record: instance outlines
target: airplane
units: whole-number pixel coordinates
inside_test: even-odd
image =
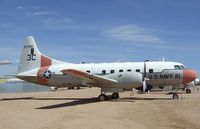
[[[0,60],[0,65],[9,64],[11,64],[11,61],[7,60],[2,60],[1,62]]]
[[[26,81],[16,78],[9,78],[11,79],[7,79],[6,82],[7,83],[26,83]]]
[[[0,60],[0,65],[11,64],[11,61],[7,60],[2,60],[1,62]],[[6,79],[0,79],[0,84],[2,84],[6,82]]]
[[[97,87],[101,88],[101,92],[98,98],[101,101],[107,100],[108,96],[107,97],[106,93],[112,93],[112,99],[119,99],[119,92],[123,92],[127,90],[131,90],[134,88],[140,90],[144,92],[154,87],[157,87],[169,85],[176,86],[177,89],[196,79],[197,74],[194,70],[188,69],[181,63],[173,62],[163,62],[159,61],[155,62],[150,61],[138,62],[97,63],[89,63],[77,64],[59,61],[51,58],[42,54],[37,47],[34,39],[31,35],[25,38],[24,45],[22,49],[18,71],[15,77],[31,83],[34,83],[46,86],[55,87]],[[178,99],[178,94],[176,90],[173,95],[173,99]]]

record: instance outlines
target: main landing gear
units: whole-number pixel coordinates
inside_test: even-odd
[[[104,94],[100,94],[98,98],[100,100],[98,101],[103,101],[107,100],[107,96]]]
[[[108,98],[109,97],[104,94],[106,93],[101,93],[98,98],[100,102],[101,101],[106,101]],[[112,94],[112,99],[118,99],[119,97],[119,93],[115,92]]]

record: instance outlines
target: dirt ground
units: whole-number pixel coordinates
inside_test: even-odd
[[[120,93],[120,99],[116,100],[110,100],[102,102],[98,102],[97,97],[101,90],[97,88],[85,88],[87,89],[73,90],[67,90],[54,92],[38,93],[10,94],[0,94],[0,129],[200,129],[200,93],[194,89],[192,94],[183,94],[182,99],[176,100],[172,100],[172,96],[160,92],[147,94],[133,94],[130,92]]]

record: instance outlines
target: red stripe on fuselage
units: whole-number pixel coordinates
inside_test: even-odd
[[[49,69],[49,66],[53,65],[52,64],[52,60],[49,58],[42,55],[41,56],[41,62],[40,67],[37,74],[37,78],[38,84],[45,85],[49,85],[48,79],[44,78],[44,76],[43,76],[45,71]]]
[[[49,85],[48,80],[49,79],[44,78],[44,73],[47,69],[48,70],[49,67],[47,66],[48,67],[43,67],[39,68],[37,75],[37,78],[38,84],[45,85]]]

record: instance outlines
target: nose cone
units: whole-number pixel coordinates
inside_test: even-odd
[[[197,73],[193,70],[183,70],[183,84],[186,84],[193,81],[197,78]]]

